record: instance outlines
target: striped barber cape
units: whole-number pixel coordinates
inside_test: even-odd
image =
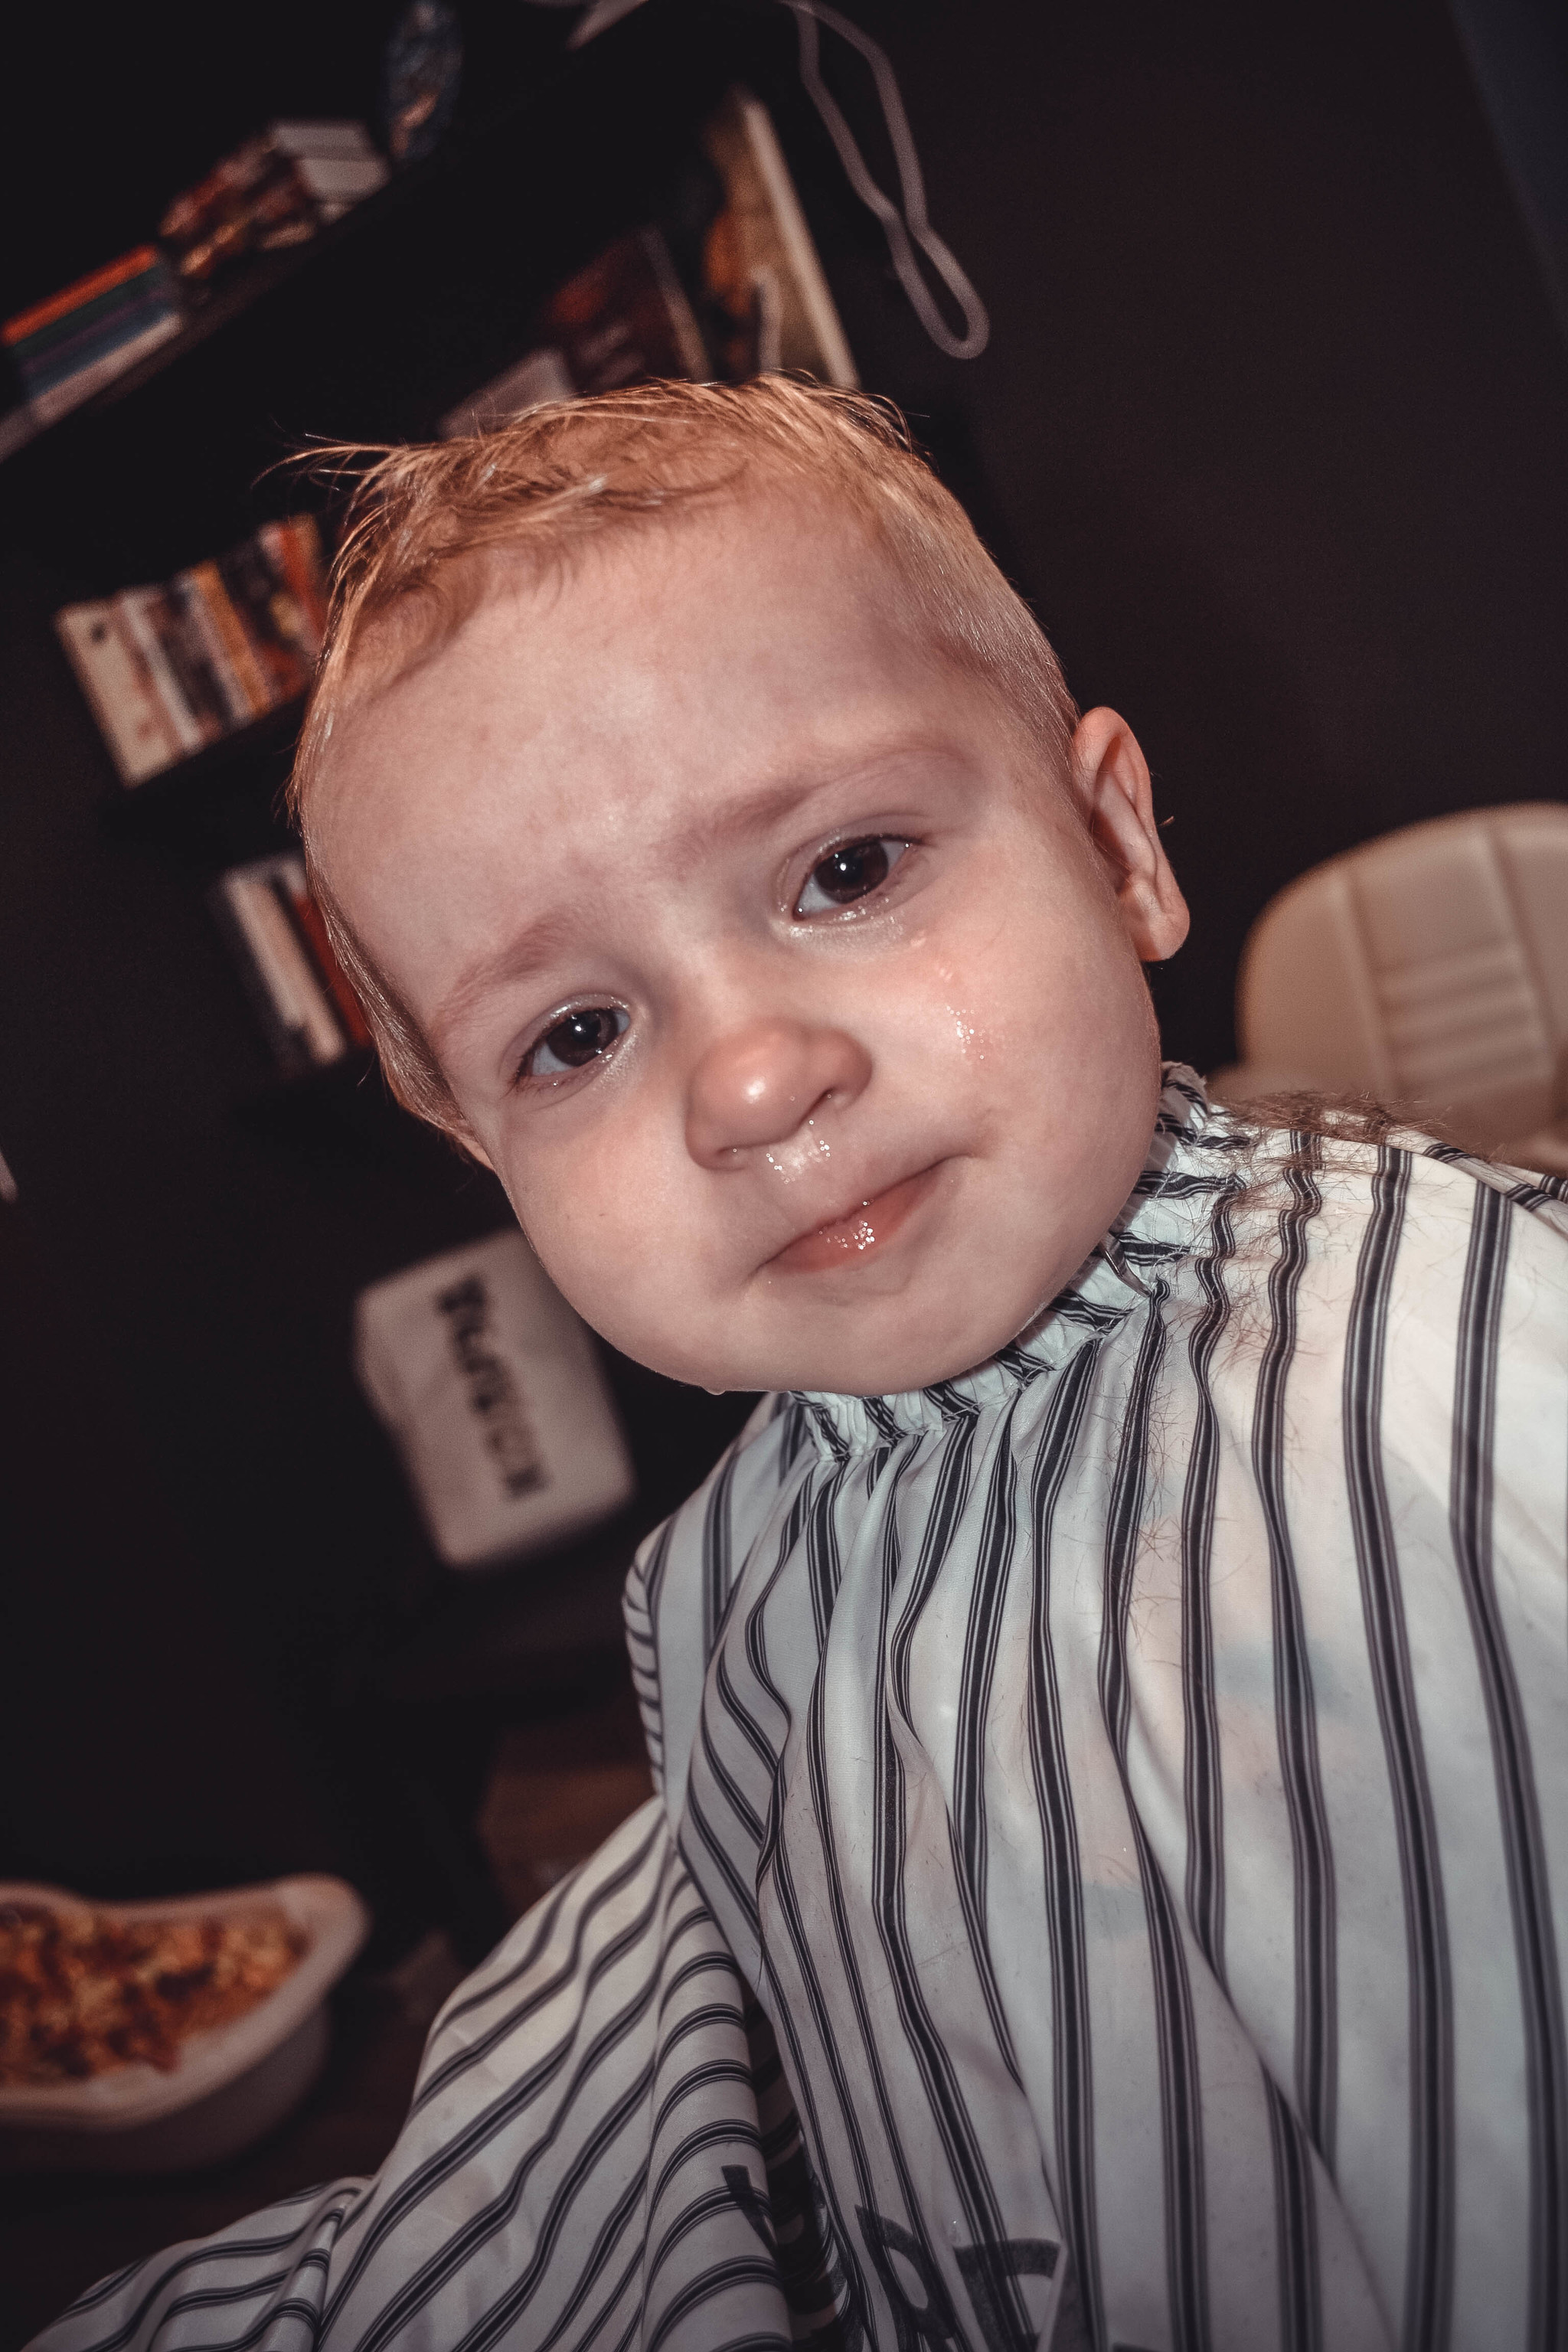
[[[720,2352],[806,2344],[823,2352],[1549,2352],[1568,2341],[1568,2058],[1562,1966],[1568,1927],[1568,1187],[1491,1169],[1410,1135],[1365,1143],[1247,1128],[1171,1070],[1146,1170],[1117,1228],[1035,1328],[979,1371],[907,1397],[770,1399],[698,1495],[643,1549],[626,1590],[630,1648],[660,1793],[512,1933],[437,2019],[405,2131],[376,2179],[333,2183],[104,2282],[37,2341],[50,2352],[161,2347],[422,2352]]]

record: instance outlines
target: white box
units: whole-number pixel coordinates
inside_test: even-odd
[[[490,1567],[559,1542],[608,1517],[629,1501],[636,1488],[631,1463],[590,1335],[545,1276],[521,1233],[513,1229],[416,1265],[366,1288],[355,1304],[355,1357],[363,1385],[396,1441],[436,1549],[449,1567],[467,1570]]]

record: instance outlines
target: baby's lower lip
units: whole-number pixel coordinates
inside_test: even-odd
[[[879,1254],[900,1230],[934,1188],[940,1170],[934,1165],[898,1183],[858,1205],[844,1218],[825,1225],[791,1242],[770,1261],[771,1267],[786,1271],[810,1272],[855,1265]]]

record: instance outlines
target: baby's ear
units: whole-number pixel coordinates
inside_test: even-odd
[[[1142,962],[1162,961],[1175,952],[1186,936],[1189,921],[1186,905],[1166,857],[1154,816],[1150,771],[1128,722],[1109,708],[1100,707],[1086,713],[1075,732],[1071,749],[1071,788],[1093,843],[1103,862],[1131,939]]]

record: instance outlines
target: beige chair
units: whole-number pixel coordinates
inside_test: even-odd
[[[1215,1075],[1210,1088],[1228,1102],[1300,1087],[1371,1095],[1470,1147],[1542,1171],[1568,1173],[1568,804],[1536,803],[1471,811],[1405,828],[1318,866],[1278,894],[1254,925],[1244,950],[1237,999],[1242,1062]]]

